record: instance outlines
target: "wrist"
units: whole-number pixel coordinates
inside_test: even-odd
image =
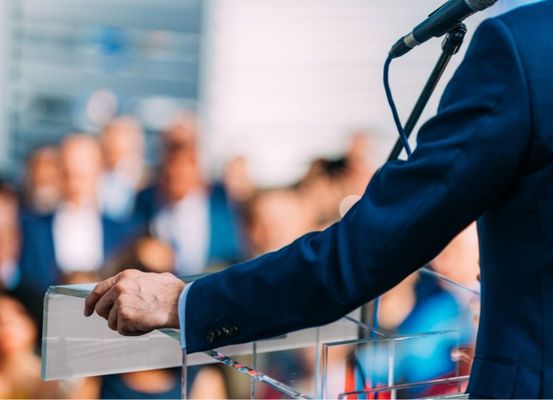
[[[178,303],[180,296],[186,285],[186,283],[177,278],[174,278],[179,282],[175,282],[174,287],[171,288],[171,298],[170,307],[167,325],[167,328],[179,329],[180,326],[178,314]]]

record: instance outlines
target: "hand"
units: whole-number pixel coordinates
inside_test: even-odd
[[[126,270],[98,284],[86,299],[84,312],[85,316],[90,316],[95,311],[99,315],[107,320],[109,328],[117,331],[123,335],[132,336],[144,334],[158,328],[179,328],[178,311],[178,299],[185,286],[184,282],[169,273],[146,273],[135,270]]]

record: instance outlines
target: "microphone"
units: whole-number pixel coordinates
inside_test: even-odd
[[[392,47],[389,53],[389,58],[396,58],[402,56],[408,52],[413,48],[425,42],[433,37],[438,37],[442,36],[461,23],[464,19],[477,12],[485,9],[495,4],[497,0],[448,0],[446,3],[429,15],[427,19],[415,27],[412,32],[398,40]]]

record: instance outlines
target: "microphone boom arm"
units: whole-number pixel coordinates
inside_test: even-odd
[[[452,56],[458,52],[463,42],[467,30],[465,24],[461,23],[448,33],[442,44],[442,53],[418,99],[406,124],[404,130],[405,136],[409,137],[417,123],[421,115],[445,70]],[[361,321],[371,328],[371,335],[367,334],[365,329],[359,329],[359,334],[360,338],[366,338],[378,331],[378,313],[380,297],[365,305],[361,308]],[[403,148],[403,143],[400,136],[397,140],[387,160],[392,161],[397,159]]]
[[[436,87],[452,57],[455,54],[460,50],[467,30],[465,24],[461,23],[448,32],[442,44],[442,52],[412,111],[405,125],[404,131],[406,136],[410,136]],[[396,142],[387,160],[392,161],[397,159],[403,148],[403,144],[400,137]]]

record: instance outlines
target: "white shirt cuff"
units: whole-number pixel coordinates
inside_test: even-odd
[[[180,345],[182,349],[186,349],[186,336],[185,323],[186,299],[190,288],[193,284],[193,282],[187,284],[181,293],[179,297],[178,306],[178,314],[180,330]]]

